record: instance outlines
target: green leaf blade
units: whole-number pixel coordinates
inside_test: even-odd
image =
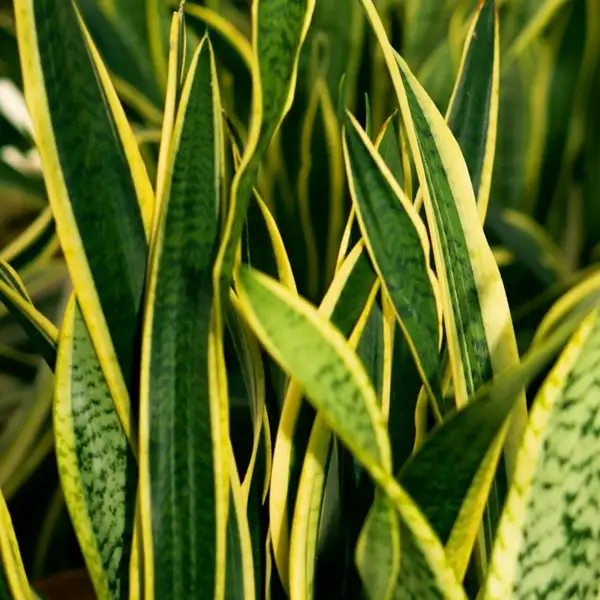
[[[462,151],[470,176],[481,214],[485,214],[490,189],[495,150],[499,97],[499,40],[495,0],[485,0],[476,15],[467,37],[461,66],[448,112],[447,121]]]
[[[440,333],[437,307],[432,285],[433,276],[428,263],[428,246],[425,229],[417,214],[406,199],[356,121],[350,117],[345,133],[345,153],[352,194],[360,225],[368,247],[395,309],[399,321],[412,348],[414,358],[422,373],[423,380],[432,398],[439,400],[441,396],[441,369],[438,348]]]
[[[73,299],[66,311],[57,360],[54,408],[54,429],[58,467],[65,500],[97,597],[103,600],[125,599],[129,597],[129,570],[137,480],[137,466],[118,416],[79,308]]]
[[[600,569],[597,558],[600,552],[600,529],[597,518],[598,506],[600,463],[597,450],[600,433],[600,387],[596,376],[600,355],[600,321],[597,308],[581,325],[542,387],[534,403],[515,471],[515,475],[500,525],[489,575],[483,597],[487,600],[495,598],[517,599],[535,595],[539,597],[598,597]]]
[[[173,151],[159,223],[153,240],[149,289],[143,334],[140,443],[142,518],[146,557],[145,579],[153,598],[170,598],[219,596],[218,586],[224,586],[224,566],[221,562],[222,544],[219,537],[226,534],[225,518],[229,488],[223,461],[223,440],[216,437],[215,426],[222,418],[210,391],[209,374],[209,341],[213,295],[211,279],[219,232],[220,162],[220,107],[213,54],[206,37],[197,49],[187,77],[171,142]]]

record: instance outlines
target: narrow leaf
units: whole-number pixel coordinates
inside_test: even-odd
[[[500,68],[499,63],[499,27],[496,9],[496,0],[485,0],[480,2],[467,36],[459,72],[447,113],[447,122],[460,147],[468,169],[482,221],[485,217],[490,193],[495,152],[498,117]]]
[[[229,453],[222,406],[211,388],[209,360],[212,296],[211,276],[219,232],[221,113],[214,58],[210,44],[205,37],[195,52],[182,93],[171,144],[172,153],[166,177],[165,193],[152,246],[143,335],[140,422],[140,484],[141,518],[144,552],[144,586],[146,598],[223,597],[225,586],[225,551],[229,486],[227,463]]]
[[[426,387],[432,399],[439,403],[441,396],[441,368],[438,350],[441,334],[440,320],[434,293],[434,277],[429,265],[429,247],[425,226],[354,118],[349,116],[344,134],[344,151],[353,203],[366,244],[377,271],[392,302],[399,322],[410,346]]]

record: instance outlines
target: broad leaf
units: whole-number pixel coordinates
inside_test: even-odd
[[[128,430],[130,420],[129,393],[135,387],[134,342],[138,326],[147,250],[141,207],[147,204],[144,197],[152,195],[131,130],[93,46],[88,45],[72,0],[57,3],[50,0],[16,0],[15,13],[26,99],[31,115],[59,240],[64,253],[79,304],[122,421]]]
[[[596,517],[599,489],[600,462],[598,456],[598,440],[600,433],[600,388],[596,375],[600,353],[600,320],[596,309],[581,325],[542,387],[535,400],[518,459],[514,477],[498,532],[490,569],[483,594],[485,600],[500,599],[505,600],[529,597],[596,598],[600,588],[600,568],[597,558],[600,554],[600,527]]]
[[[281,366],[302,384],[310,401],[333,432],[349,449],[357,460],[384,490],[398,514],[403,531],[401,537],[406,545],[404,555],[406,564],[412,567],[402,582],[405,593],[419,597],[466,598],[446,560],[442,546],[415,504],[391,476],[391,453],[383,414],[378,406],[376,396],[360,361],[349,348],[341,333],[319,315],[316,309],[303,300],[291,294],[278,283],[247,268],[240,268],[239,279],[243,285],[239,295],[245,310],[245,316],[263,345]]]

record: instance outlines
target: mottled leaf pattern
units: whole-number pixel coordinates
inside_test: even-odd
[[[432,397],[438,402],[441,394],[441,371],[438,347],[440,332],[436,302],[432,286],[433,275],[428,264],[429,250],[425,228],[417,213],[406,198],[356,120],[349,116],[345,130],[344,147],[351,192],[355,209],[370,254],[394,307],[400,324],[411,346],[415,360],[422,373],[424,383]]]
[[[70,517],[98,598],[114,600],[128,598],[129,563],[137,481],[137,466],[126,437],[114,408],[112,400],[81,314],[73,298],[66,312],[60,342],[56,373],[54,412],[55,445],[61,483]]]
[[[484,599],[551,598],[597,598],[600,587],[600,523],[597,518],[600,489],[600,462],[597,442],[600,437],[600,382],[597,376],[600,359],[600,320],[597,309],[585,320],[548,377],[535,400],[517,463],[515,475],[500,524],[484,595]]]

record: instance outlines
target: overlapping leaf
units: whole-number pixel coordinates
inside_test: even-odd
[[[330,324],[322,319],[308,303],[292,295],[273,280],[243,267],[239,275],[243,288],[240,293],[246,317],[261,342],[282,367],[301,382],[309,399],[315,406],[326,423],[382,488],[398,512],[406,545],[404,563],[411,566],[402,582],[404,593],[424,597],[464,598],[464,592],[456,580],[447,562],[441,545],[416,506],[391,476],[391,455],[384,417],[377,403],[375,393],[359,360],[349,349],[341,334]]]

